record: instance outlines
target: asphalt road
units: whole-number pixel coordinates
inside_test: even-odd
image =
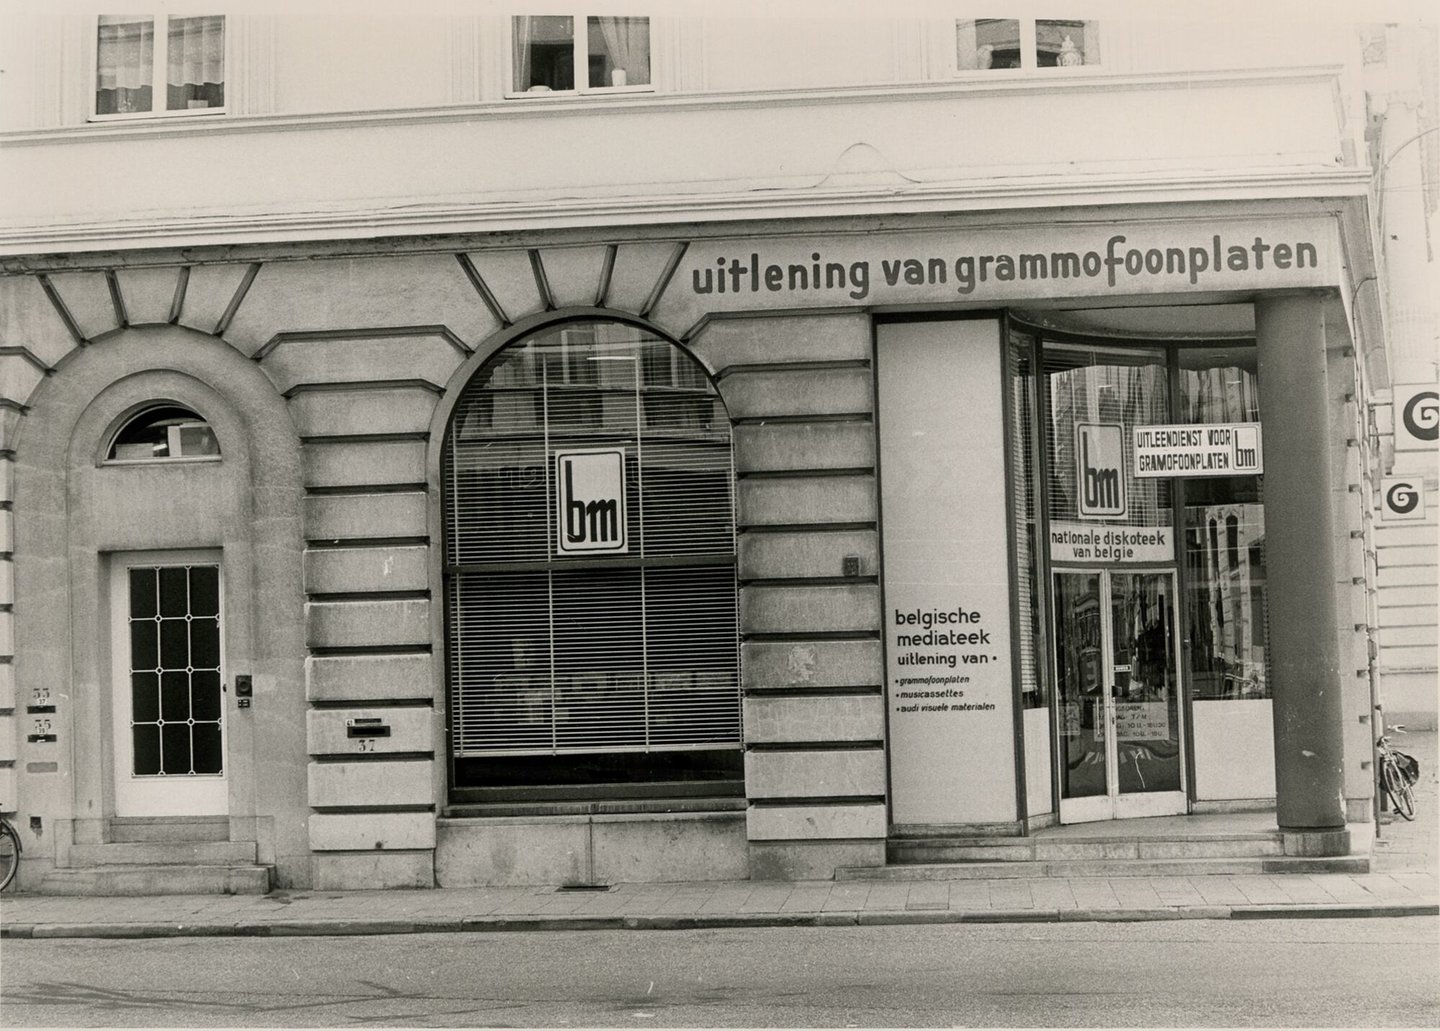
[[[1121,924],[983,925],[415,935],[338,938],[103,940],[6,940],[0,943],[0,1024],[7,1026],[591,1026],[617,1027],[1152,1026],[1440,1026],[1440,920],[1416,917],[1356,920],[1178,921]]]

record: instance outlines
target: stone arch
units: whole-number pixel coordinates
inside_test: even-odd
[[[254,363],[213,337],[177,325],[123,329],[71,354],[34,392],[15,443],[16,680],[21,698],[42,682],[57,692],[56,724],[62,737],[54,754],[57,779],[47,784],[36,775],[27,787],[27,810],[57,820],[56,845],[105,841],[108,808],[105,688],[109,681],[105,580],[107,555],[113,551],[205,547],[222,551],[226,570],[228,670],[254,676],[255,707],[231,722],[230,838],[258,842],[261,862],[276,863],[281,884],[309,877],[304,810],[293,809],[305,799],[304,686],[304,598],[300,583],[301,487],[299,442],[284,401]],[[103,465],[102,441],[124,415],[152,400],[173,401],[195,410],[209,422],[222,447],[220,462],[181,469],[166,463],[119,469]],[[182,496],[146,498],[146,492],[183,484]]]
[[[435,409],[430,428],[427,458],[427,478],[431,485],[429,519],[433,546],[429,556],[432,596],[443,597],[446,591],[445,484],[442,454],[452,422],[457,418],[457,406],[472,383],[503,350],[551,329],[571,324],[593,322],[629,326],[683,354],[701,370],[722,410],[727,427],[730,421],[728,410],[724,410],[713,368],[669,333],[632,314],[607,308],[574,307],[530,315],[487,339],[454,373]],[[447,610],[437,605],[432,614],[432,638],[439,648],[447,639]],[[439,662],[435,666],[435,698],[447,711],[451,703],[445,668]],[[729,457],[730,442],[727,435],[725,476],[729,482],[731,531],[734,525],[734,479]],[[738,755],[738,663],[730,672],[737,677],[736,746]],[[734,549],[731,545],[729,574],[733,590]]]

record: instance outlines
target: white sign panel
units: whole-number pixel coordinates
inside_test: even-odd
[[[1174,534],[1171,526],[1095,526],[1090,524],[1053,520],[1050,525],[1050,556],[1054,562],[1154,563],[1174,561]]]
[[[1216,221],[1191,225],[1163,222],[1015,225],[1002,227],[820,235],[808,237],[696,240],[687,250],[653,315],[662,324],[689,325],[704,314],[718,311],[890,304],[941,304],[963,301],[1001,304],[1030,298],[1175,294],[1190,291],[1264,290],[1330,286],[1340,282],[1340,249],[1333,220],[1311,219]]]
[[[877,383],[879,393],[888,711],[894,824],[958,824],[1008,822],[1017,819],[1007,524],[1005,486],[1003,389],[999,325],[989,319],[884,325],[877,329]]]
[[[1382,521],[1388,522],[1424,520],[1426,509],[1422,477],[1390,477],[1381,479],[1381,503]]]
[[[1440,389],[1435,384],[1425,385],[1398,385],[1394,387],[1394,437],[1396,451],[1413,451],[1434,450],[1440,437]]]
[[[1077,424],[1075,446],[1077,469],[1078,514],[1083,518],[1104,519],[1125,517],[1128,509],[1125,487],[1123,428],[1120,424]]]
[[[1261,442],[1261,425],[1257,423],[1218,424],[1153,425],[1134,427],[1133,434],[1135,476],[1143,478],[1176,476],[1187,477],[1213,477],[1258,474],[1264,472]]]
[[[628,549],[625,491],[625,454],[623,449],[585,449],[555,453],[555,466],[557,490],[556,552],[561,555],[608,553],[626,553]]]

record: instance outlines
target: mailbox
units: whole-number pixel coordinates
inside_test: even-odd
[[[391,727],[379,717],[362,717],[346,719],[346,730],[348,739],[389,737],[391,733]]]

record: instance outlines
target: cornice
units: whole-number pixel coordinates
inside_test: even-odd
[[[417,108],[291,114],[237,115],[89,123],[82,125],[0,132],[0,148],[79,144],[130,140],[286,132],[538,118],[633,109],[677,112],[747,108],[808,107],[875,102],[946,100],[961,96],[980,98],[1038,94],[1103,93],[1216,86],[1240,89],[1279,83],[1334,83],[1342,73],[1340,66],[1323,65],[1291,68],[1109,74],[1100,71],[976,79],[954,78],[931,82],[856,86],[629,94],[585,97],[530,97],[484,102],[468,102]]]
[[[910,216],[1138,205],[1364,198],[1369,188],[1369,173],[1362,169],[1267,168],[1245,172],[1155,175],[1139,181],[1134,173],[933,183],[866,183],[862,185],[616,196],[500,197],[418,204],[411,200],[326,211],[212,212],[175,217],[155,216],[0,227],[0,256],[171,248],[227,248],[258,244],[583,230],[870,216]]]

